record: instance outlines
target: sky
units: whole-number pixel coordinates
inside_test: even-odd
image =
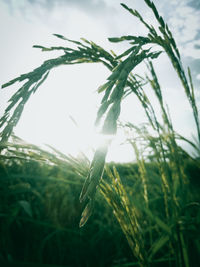
[[[141,0],[83,0],[0,0],[0,34],[1,38],[0,47],[0,86],[23,73],[29,72],[40,65],[47,59],[57,56],[58,54],[50,52],[42,52],[38,49],[31,47],[36,44],[45,46],[70,45],[52,35],[54,33],[60,34],[72,39],[78,40],[82,37],[95,42],[108,50],[112,49],[116,52],[120,52],[127,48],[127,44],[116,44],[108,42],[107,37],[127,35],[141,35],[146,33],[144,27],[120,5],[120,1],[140,12],[148,22],[153,23],[153,17],[151,12]],[[94,121],[102,96],[97,94],[97,88],[105,82],[109,72],[100,64],[85,64],[74,66],[63,66],[53,70],[45,82],[31,98],[25,107],[24,111],[18,125],[14,128],[14,133],[28,142],[40,145],[49,144],[66,153],[77,155],[80,149],[91,158],[93,153],[91,147],[97,146],[99,135],[95,134]],[[198,104],[200,103],[200,0],[154,0],[155,4],[169,26],[176,40],[181,53],[184,66],[191,66]],[[167,57],[163,53],[155,65],[163,89],[163,93],[170,110],[171,117],[177,131],[189,139],[195,134],[195,128],[190,107],[185,97],[183,89],[172,68]],[[129,145],[121,145],[124,141],[123,133],[119,131],[118,135],[113,141],[106,160],[122,162],[134,160],[134,154]],[[123,102],[120,120],[140,124],[146,120],[142,109],[134,96],[130,96]],[[0,90],[0,116],[2,115],[10,96],[19,88],[19,83],[10,87]],[[138,71],[142,73],[143,69],[138,67]]]

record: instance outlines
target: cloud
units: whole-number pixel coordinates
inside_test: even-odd
[[[67,6],[68,5],[72,7],[76,7],[82,9],[87,12],[96,12],[94,13],[103,12],[101,11],[105,10],[106,6],[103,0],[64,0],[42,0],[44,1],[38,0],[29,0],[30,3],[35,4],[41,4],[41,2],[43,6],[47,8],[52,8],[56,6],[61,5]]]
[[[57,7],[72,7],[80,9],[87,13],[96,14],[102,13],[102,12],[107,10],[107,6],[103,0],[52,0],[28,0],[22,1],[2,0],[9,6],[12,11],[16,9],[20,9],[22,13],[26,13],[28,8],[34,8],[38,7],[47,10],[52,10]]]
[[[168,5],[166,0],[163,4],[161,10],[174,36],[180,50],[182,57],[188,57],[199,58],[198,54],[197,45],[199,45],[200,37],[199,24],[200,26],[200,2],[196,0],[174,0],[170,1],[170,5]]]
[[[175,11],[171,12],[171,16],[169,19],[171,25],[173,30],[175,30],[178,35],[178,39],[183,43],[196,39],[196,37],[198,33],[200,21],[199,11],[195,10],[191,7],[190,7],[185,4],[186,5],[181,5],[176,7]]]
[[[191,0],[186,4],[189,6],[190,6],[195,9],[200,9],[200,1],[198,0]]]

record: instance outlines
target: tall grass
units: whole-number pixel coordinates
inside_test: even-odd
[[[87,159],[83,156],[77,159],[64,155],[58,151],[51,152],[45,151],[36,146],[24,142],[18,138],[13,137],[4,149],[4,153],[0,157],[0,237],[0,266],[7,266],[100,266],[110,266],[116,260],[120,261],[123,256],[124,246],[127,247],[119,228],[114,222],[114,219],[109,208],[103,205],[102,198],[98,197],[96,203],[100,208],[93,211],[93,218],[85,227],[80,229],[78,225],[80,218],[82,206],[79,201],[79,196],[84,177],[88,171],[87,163]],[[118,245],[121,240],[120,246]]]
[[[199,160],[191,156],[178,144],[178,140],[186,140],[199,154],[200,134],[200,129],[197,105],[190,70],[186,73],[183,67],[180,54],[175,41],[169,28],[151,0],[144,0],[154,15],[159,25],[157,29],[153,26],[148,24],[139,12],[128,7],[124,4],[121,5],[138,19],[148,30],[148,36],[127,36],[108,38],[112,42],[118,42],[129,41],[131,47],[119,55],[105,50],[93,42],[83,39],[79,41],[70,40],[60,35],[54,34],[59,38],[74,44],[76,48],[62,47],[52,47],[48,48],[38,45],[33,47],[40,48],[44,51],[62,50],[64,54],[58,58],[45,61],[42,65],[31,72],[22,75],[2,86],[7,87],[18,81],[24,82],[21,88],[12,96],[3,116],[0,121],[0,126],[3,130],[1,134],[2,152],[5,147],[14,127],[19,120],[25,104],[30,97],[47,77],[50,70],[62,64],[74,64],[98,62],[103,63],[111,72],[105,83],[98,89],[99,93],[105,92],[96,117],[96,126],[102,122],[101,133],[106,136],[104,144],[97,148],[90,165],[85,157],[82,163],[73,158],[67,159],[74,171],[86,177],[80,196],[80,201],[85,208],[82,213],[80,226],[85,225],[93,210],[97,188],[100,187],[100,191],[112,209],[127,240],[133,254],[137,261],[131,265],[148,266],[156,266],[159,262],[168,266],[195,266],[196,263],[191,253],[190,246],[198,253],[200,249],[199,240],[193,235],[198,233],[199,213],[199,197],[193,196],[189,190],[190,186],[190,181],[185,169],[185,161],[191,161],[199,168]],[[107,167],[104,176],[105,159],[112,137],[117,131],[117,124],[123,99],[132,93],[136,95],[144,110],[149,124],[142,127],[127,123],[121,125],[132,133],[127,140],[132,146],[136,156],[138,167],[138,177],[134,182],[133,188],[128,192],[122,182],[116,167],[112,170]],[[196,144],[175,132],[168,108],[162,93],[162,88],[154,68],[152,61],[158,57],[161,53],[166,53],[180,80],[192,110],[197,132],[198,143]],[[150,87],[158,102],[162,116],[161,121],[145,91],[146,85]],[[142,62],[146,63],[148,74],[142,77],[134,73],[134,68]],[[149,172],[146,165],[150,157],[156,165],[156,172]],[[152,52],[151,45],[156,45],[160,50]],[[193,234],[190,233],[189,227],[193,227]],[[21,157],[19,152],[16,156]],[[194,209],[195,213],[189,212]]]

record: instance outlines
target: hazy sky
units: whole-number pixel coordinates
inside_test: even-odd
[[[56,33],[61,34],[69,38],[78,40],[81,36],[93,41],[106,48],[116,51],[122,51],[123,45],[109,43],[106,37],[118,36],[130,34],[146,34],[143,26],[132,16],[120,6],[120,1],[140,12],[149,22],[153,24],[153,17],[150,10],[146,7],[142,0],[129,0],[123,1],[113,0],[0,0],[0,34],[1,38],[0,49],[0,85],[24,73],[29,72],[38,66],[45,60],[57,54],[50,52],[43,52],[31,47],[35,44],[47,46],[62,45],[69,45],[51,34]],[[15,129],[15,134],[30,142],[39,144],[46,143],[53,145],[64,152],[77,153],[79,147],[85,151],[91,142],[95,144],[93,136],[93,124],[101,96],[97,96],[96,89],[104,83],[109,73],[103,66],[95,64],[85,65],[75,66],[64,66],[51,71],[49,77],[37,92],[30,100],[25,108],[23,115],[18,125]],[[156,0],[154,2],[170,27],[174,35],[180,49],[184,65],[191,67],[198,101],[200,104],[200,0]],[[191,111],[184,94],[182,87],[165,55],[160,55],[159,63],[155,63],[176,130],[188,137],[194,134],[194,123],[191,115]],[[138,124],[145,120],[143,112],[133,95],[123,103],[121,118]],[[124,139],[119,137],[109,151],[108,160],[126,161],[134,158],[127,146],[116,146]],[[1,90],[0,95],[1,106],[0,111],[1,116],[8,99],[20,85],[16,85]],[[70,115],[77,121],[79,129],[71,122]]]

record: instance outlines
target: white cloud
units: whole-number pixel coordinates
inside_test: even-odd
[[[188,5],[188,1],[173,1],[172,3],[175,7],[170,9],[170,13],[168,15],[169,21],[169,25],[177,41],[179,49],[180,49],[182,56],[186,57],[190,56],[194,58],[200,57],[199,53],[200,52],[194,48],[195,44],[196,40],[195,40],[199,32],[200,18],[200,11]]]

